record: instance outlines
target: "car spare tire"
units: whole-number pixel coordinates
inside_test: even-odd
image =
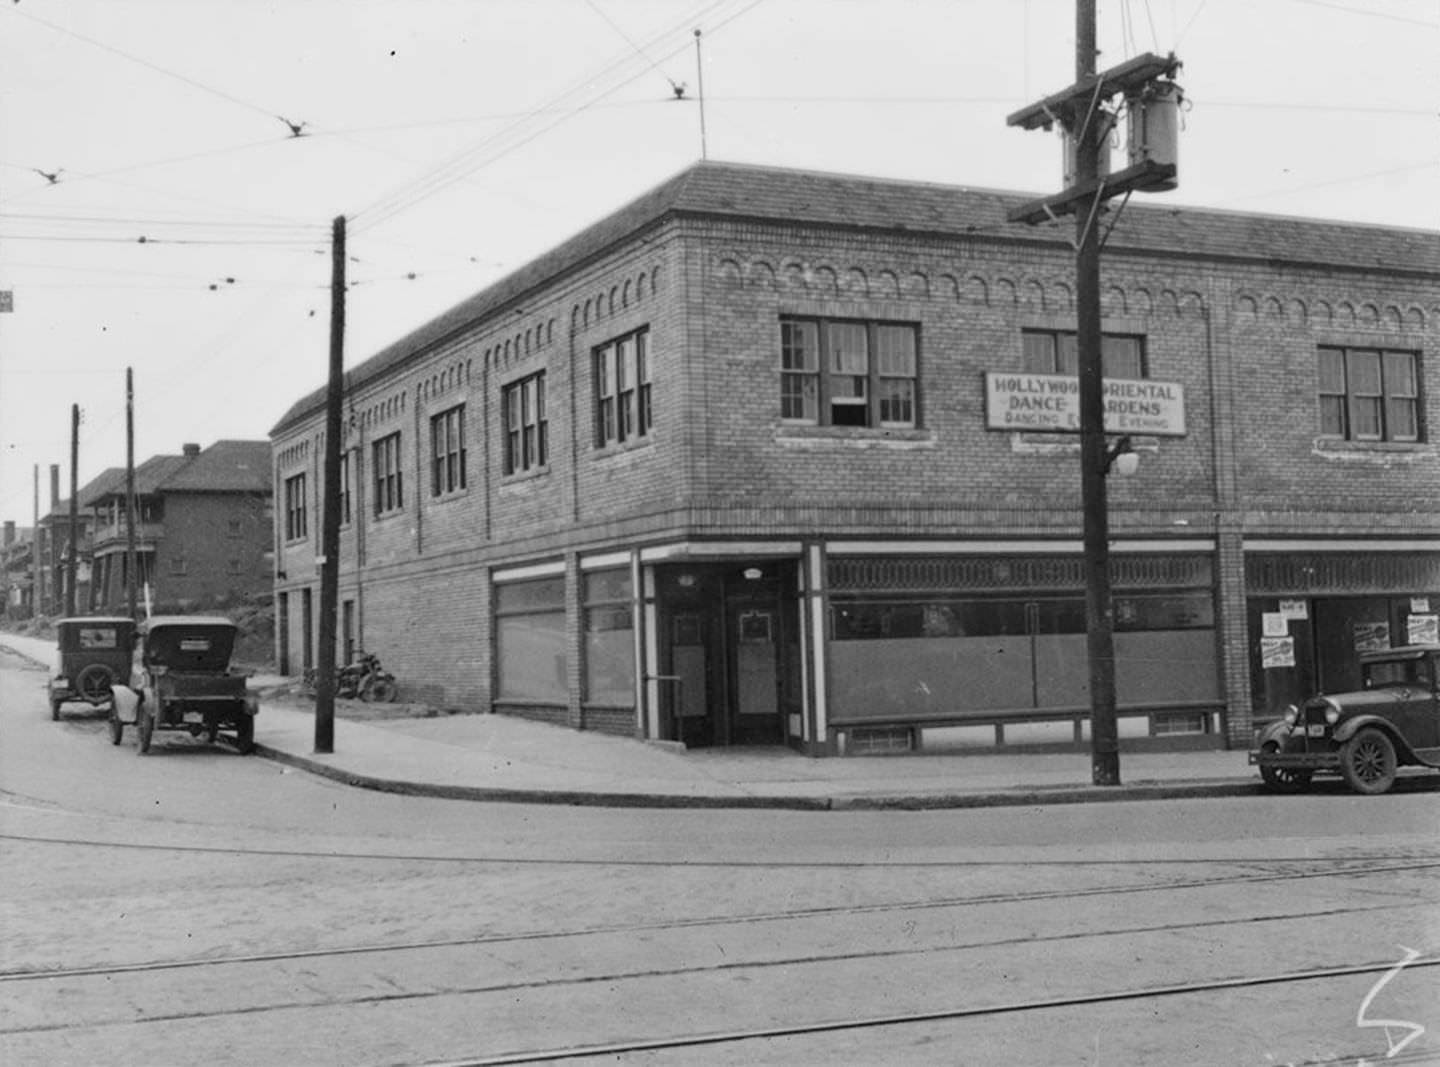
[[[76,678],[75,689],[81,697],[93,703],[100,702],[109,698],[115,679],[114,673],[109,666],[99,663],[92,663],[83,668]]]

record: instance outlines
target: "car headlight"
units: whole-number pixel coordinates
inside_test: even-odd
[[[1291,704],[1286,707],[1283,719],[1287,726],[1294,726],[1299,716],[1299,710],[1296,705]]]
[[[1336,724],[1340,717],[1340,708],[1335,704],[1327,700],[1325,704],[1324,716],[1327,723],[1332,726]]]

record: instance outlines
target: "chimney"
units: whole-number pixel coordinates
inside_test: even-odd
[[[53,512],[57,511],[60,503],[60,466],[57,464],[50,464],[50,511]]]
[[[3,546],[8,547],[14,544],[16,536],[16,525],[14,520],[5,520],[3,526]]]
[[[182,448],[184,456],[188,458],[194,458],[200,454],[201,449],[199,443],[185,443]]]

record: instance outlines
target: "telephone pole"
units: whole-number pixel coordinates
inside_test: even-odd
[[[137,618],[137,573],[138,563],[136,541],[137,502],[136,497],[134,447],[133,368],[127,368],[126,375],[126,529],[127,613],[132,620]]]
[[[1131,166],[1115,174],[1102,177],[1100,162],[1102,145],[1109,132],[1112,113],[1100,105],[1118,93],[1131,95],[1176,72],[1178,60],[1146,54],[1097,75],[1095,0],[1076,0],[1076,84],[1008,117],[1007,124],[1029,129],[1060,124],[1073,144],[1075,158],[1074,185],[1060,193],[1012,210],[1008,219],[1033,224],[1068,213],[1075,213],[1077,339],[1079,374],[1081,488],[1091,722],[1092,783],[1103,787],[1121,784],[1116,706],[1113,605],[1109,563],[1109,530],[1106,476],[1116,455],[1129,445],[1126,437],[1112,449],[1105,438],[1100,293],[1100,240],[1098,223],[1103,201],[1117,195],[1174,188],[1176,164],[1157,161],[1147,149],[1138,153],[1132,124]]]
[[[69,529],[69,548],[66,573],[65,613],[67,617],[75,616],[77,609],[76,579],[77,571],[77,558],[79,550],[77,488],[78,484],[78,445],[80,418],[79,404],[72,404]]]
[[[314,749],[316,753],[332,753],[334,749],[334,719],[339,552],[340,500],[340,472],[346,267],[346,219],[339,215],[332,223],[332,254],[331,321],[327,394],[325,450],[323,464],[320,574],[321,578]]]

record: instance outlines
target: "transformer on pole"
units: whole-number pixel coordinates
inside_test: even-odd
[[[1116,707],[1113,606],[1110,581],[1108,507],[1106,477],[1118,455],[1130,449],[1128,437],[1110,447],[1105,436],[1098,221],[1102,203],[1118,194],[1175,189],[1177,183],[1176,144],[1179,92],[1172,79],[1180,65],[1173,55],[1163,58],[1148,53],[1101,73],[1095,72],[1096,38],[1095,0],[1076,0],[1076,83],[1008,117],[1007,124],[1028,129],[1061,127],[1066,139],[1066,188],[1058,194],[1025,204],[1007,213],[1009,220],[1034,224],[1068,214],[1076,215],[1076,299],[1080,400],[1081,478],[1086,586],[1087,648],[1091,705],[1092,782],[1098,786],[1119,786],[1120,774]],[[1121,94],[1130,110],[1129,166],[1109,174],[1106,145],[1116,114],[1105,105]]]

